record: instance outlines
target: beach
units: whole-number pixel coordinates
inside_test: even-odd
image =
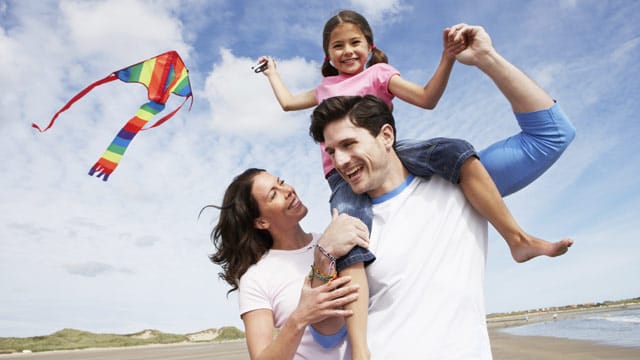
[[[634,320],[629,325],[637,331],[639,304],[618,306],[610,306],[598,308],[542,311],[513,315],[502,315],[498,317],[490,317],[487,321],[494,360],[553,360],[557,359],[566,360],[616,359],[620,360],[633,359],[640,359],[640,340],[636,341],[637,336],[632,335],[632,346],[621,346],[607,345],[594,341],[568,339],[564,337],[517,335],[506,333],[525,325],[542,325],[549,326],[561,324],[563,320],[588,319],[602,319],[617,320],[623,315]],[[131,360],[155,358],[169,360],[193,360],[206,359],[229,360],[248,360],[249,356],[244,339],[222,343],[197,342],[167,345],[151,345],[122,348],[94,349],[44,352],[40,353],[23,353],[0,355],[0,360],[29,359],[56,360],[114,360],[127,359]],[[602,334],[597,341],[601,341],[606,337]]]
[[[591,342],[548,337],[511,335],[500,332],[500,328],[489,329],[494,360],[554,360],[558,359],[567,360],[579,360],[614,359],[623,360],[640,359],[640,347],[622,347],[601,345]],[[228,360],[248,360],[249,356],[244,341],[226,343],[184,344],[176,345],[148,346],[129,348],[44,352],[44,353],[0,355],[0,360],[28,359],[49,360],[71,360],[75,359],[92,360],[115,360],[128,359],[133,360],[154,358],[168,360],[194,360],[205,359]]]
[[[628,305],[624,304],[619,306],[607,306],[598,308],[578,309],[573,309],[558,311],[543,311],[511,316],[503,316],[487,320],[493,356],[495,360],[518,359],[546,360],[559,359],[566,360],[581,359],[640,359],[640,338],[634,347],[606,345],[593,341],[569,339],[562,337],[513,335],[505,332],[505,330],[524,325],[547,323],[586,317],[602,317],[628,310],[635,311],[640,308],[639,304]]]
[[[567,360],[584,360],[607,359],[627,360],[628,359],[640,359],[640,347],[623,347],[602,345],[591,342],[550,337],[532,336],[519,336],[502,333],[496,329],[491,329],[490,334],[492,351],[494,360],[506,360],[510,359],[519,360],[554,360],[558,359]]]

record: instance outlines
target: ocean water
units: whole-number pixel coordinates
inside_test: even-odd
[[[579,314],[574,317],[524,325],[500,330],[509,334],[527,336],[546,336],[590,341],[602,344],[629,347],[640,347],[640,308],[625,309]]]

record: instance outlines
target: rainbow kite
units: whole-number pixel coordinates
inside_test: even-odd
[[[97,172],[98,179],[104,174],[103,181],[107,181],[109,176],[115,169],[131,141],[139,131],[157,127],[169,119],[191,98],[191,106],[193,102],[193,96],[189,82],[188,71],[179,55],[176,51],[170,51],[144,61],[114,72],[88,86],[76,95],[54,115],[47,127],[43,130],[35,123],[31,126],[42,132],[48,130],[54,123],[59,114],[69,109],[71,105],[81,98],[94,88],[98,86],[118,79],[128,83],[137,82],[147,86],[149,101],[140,107],[134,117],[129,120],[119,132],[102,156],[88,172],[91,177]],[[164,109],[165,105],[171,93],[184,97],[184,102],[177,108],[160,119],[148,128],[143,128],[151,118]]]

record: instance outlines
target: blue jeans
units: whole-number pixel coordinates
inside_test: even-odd
[[[469,143],[459,139],[436,138],[428,140],[398,140],[395,146],[396,152],[406,168],[413,174],[427,179],[433,175],[439,175],[456,185],[459,181],[460,169],[463,163],[471,156],[477,156],[475,151]],[[367,194],[355,194],[341,176],[333,169],[327,177],[332,193],[330,201],[331,209],[335,208],[341,213],[345,213],[358,218],[364,222],[371,232],[372,216],[373,218],[371,200]],[[338,271],[359,262],[363,262],[367,265],[375,260],[375,256],[369,251],[356,245],[347,255],[338,259],[336,266]]]

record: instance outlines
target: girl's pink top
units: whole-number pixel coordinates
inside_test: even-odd
[[[316,98],[319,104],[325,99],[336,96],[370,95],[374,95],[380,98],[391,108],[394,95],[389,92],[388,85],[390,78],[394,75],[399,75],[399,72],[391,66],[385,63],[378,63],[355,75],[340,75],[325,77],[316,89]],[[334,168],[330,158],[324,148],[324,144],[321,144],[321,149],[322,163],[325,176]]]

